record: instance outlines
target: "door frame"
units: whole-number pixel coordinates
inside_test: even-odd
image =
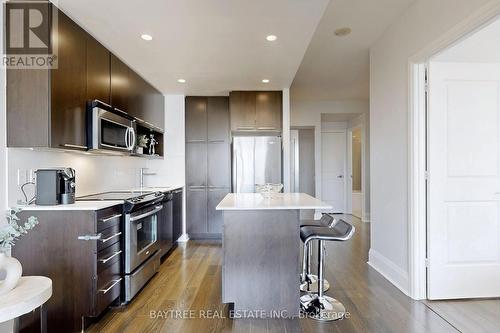
[[[409,287],[408,294],[414,299],[427,299],[427,185],[427,123],[426,112],[427,108],[426,91],[426,70],[427,64],[432,57],[465,39],[493,21],[500,18],[500,3],[488,3],[470,16],[447,32],[440,38],[423,49],[408,60],[409,94],[408,140],[409,144],[408,162],[408,237]]]
[[[365,113],[358,116],[363,118],[362,119],[361,123],[348,128],[347,131],[347,163],[346,176],[350,185],[349,187],[346,183],[346,213],[352,215],[352,167],[353,169],[352,160],[352,153],[353,147],[352,143],[353,139],[353,132],[358,129],[360,130],[361,134],[361,173],[361,218],[362,222],[369,222],[369,217],[367,216],[366,198],[366,150],[366,118]]]

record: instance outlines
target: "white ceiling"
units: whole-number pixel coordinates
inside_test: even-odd
[[[320,22],[291,87],[291,98],[297,100],[314,100],[369,99],[369,48],[383,33],[388,27],[414,0],[331,0]],[[333,32],[340,27],[350,27],[353,31],[348,37],[336,37]]]
[[[177,93],[191,95],[216,95],[227,94],[229,90],[280,89],[290,86],[318,23],[327,5],[329,0],[153,0],[146,1],[127,0],[61,0],[53,2],[123,60],[164,93]],[[264,39],[270,34],[278,35],[278,40],[272,44]],[[139,37],[144,33],[152,35],[154,39],[148,43]],[[186,85],[177,83],[178,78],[187,79]],[[268,85],[260,82],[265,78],[272,80]]]
[[[460,41],[434,58],[433,61],[444,62],[462,62],[485,63],[500,63],[500,19],[498,19],[466,38]]]

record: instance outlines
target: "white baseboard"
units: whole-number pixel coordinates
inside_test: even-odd
[[[376,251],[370,248],[369,253],[369,259],[368,264],[390,282],[405,294],[405,295],[409,296],[409,282],[408,273],[395,264],[390,260]]]
[[[190,239],[188,234],[186,233],[184,234],[183,234],[178,238],[177,242],[184,243],[184,242],[188,242],[189,240]]]

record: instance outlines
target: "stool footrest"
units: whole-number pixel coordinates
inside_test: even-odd
[[[313,274],[308,274],[305,282],[300,283],[300,291],[303,292],[314,293],[318,293],[319,289],[318,278],[318,276]],[[324,280],[324,290],[325,292],[330,289],[330,284],[325,278]]]

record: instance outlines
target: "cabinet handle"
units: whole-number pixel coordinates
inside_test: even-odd
[[[111,290],[114,286],[120,282],[121,282],[122,278],[121,278],[117,280],[113,280],[113,282],[110,287],[106,288],[108,289],[102,289],[98,291],[103,293],[104,294],[105,294]]]
[[[90,241],[93,240],[100,240],[102,236],[102,234],[100,233],[96,235],[90,235],[78,236],[78,240]]]
[[[190,143],[194,143],[205,142],[205,140],[200,139],[198,140],[188,140],[185,142]]]
[[[112,239],[117,237],[121,235],[122,233],[123,232],[119,232],[109,237],[104,239],[100,239],[102,243],[105,243]]]
[[[81,145],[69,144],[64,144],[61,146],[69,148],[74,148],[86,150],[89,148],[86,146]]]
[[[111,220],[118,218],[122,216],[122,214],[117,214],[106,218],[100,219],[99,222],[104,223],[105,223]]]
[[[210,140],[209,143],[225,143],[225,140]]]
[[[192,190],[200,189],[204,189],[207,187],[205,186],[190,186],[189,189]]]
[[[104,264],[118,255],[122,253],[121,249],[120,251],[114,252],[114,254],[107,258],[103,259],[99,259],[100,262]]]
[[[276,130],[276,127],[258,127],[258,130]]]
[[[237,127],[237,130],[253,130],[256,128],[252,127]]]

